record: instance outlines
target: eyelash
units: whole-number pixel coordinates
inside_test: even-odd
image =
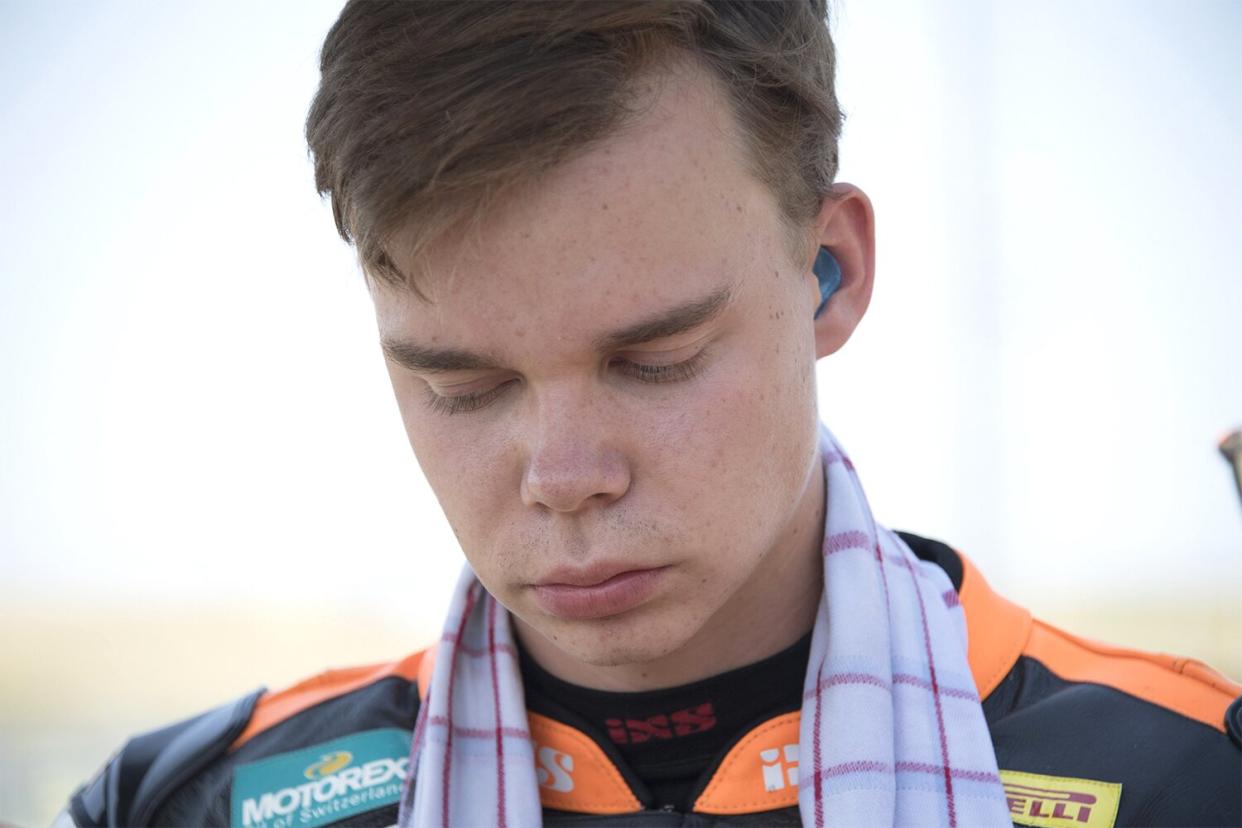
[[[701,351],[694,356],[679,363],[668,365],[655,366],[624,360],[615,360],[614,365],[624,366],[623,372],[641,382],[649,384],[659,384],[689,380],[699,373],[705,352]],[[436,393],[428,386],[428,405],[434,412],[449,415],[481,409],[498,397],[514,380],[509,380],[482,392],[453,396],[444,396]]]
[[[697,375],[700,370],[705,351],[700,351],[688,359],[681,362],[668,365],[653,366],[626,360],[618,360],[616,364],[624,366],[623,372],[645,383],[656,384],[688,380]]]
[[[484,407],[501,394],[507,386],[516,380],[509,380],[482,392],[453,396],[445,396],[438,394],[428,386],[428,405],[434,412],[448,415],[476,410]]]

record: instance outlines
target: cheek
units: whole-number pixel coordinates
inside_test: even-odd
[[[468,550],[477,546],[479,538],[488,532],[488,516],[499,516],[496,498],[507,481],[505,470],[511,466],[507,454],[512,451],[513,440],[477,424],[463,421],[464,415],[445,416],[431,411],[425,403],[417,380],[402,382],[394,381],[394,389],[406,434],[423,474],[438,500],[460,543]]]
[[[664,469],[659,475],[684,500],[694,500],[705,522],[736,524],[741,520],[754,521],[757,513],[780,512],[777,501],[796,498],[816,447],[813,353],[786,332],[784,340],[752,342],[738,351],[735,359],[704,376],[702,390],[694,395],[694,402],[662,414],[657,422],[648,422],[645,434],[658,436],[644,453],[646,461]]]

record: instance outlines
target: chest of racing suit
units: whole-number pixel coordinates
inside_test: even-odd
[[[967,617],[970,664],[994,746],[1014,825],[1076,828],[1121,825],[1242,825],[1242,688],[1196,661],[1099,645],[1057,630],[992,591],[970,561],[943,544],[903,533],[902,537],[919,557],[941,565],[954,584]],[[194,718],[132,738],[95,777],[75,793],[60,821],[66,826],[231,825],[249,828],[383,827],[395,823],[402,786],[406,784],[409,741],[434,657],[424,650],[389,664],[326,672],[280,692],[258,691]],[[798,709],[788,704],[739,729],[700,773],[682,808],[659,805],[645,782],[628,767],[608,738],[570,713],[528,710],[546,826],[797,826]]]

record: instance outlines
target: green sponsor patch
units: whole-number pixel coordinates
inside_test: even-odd
[[[361,732],[237,767],[234,773],[231,803],[231,824],[236,828],[313,828],[397,802],[407,770],[410,732],[396,728],[385,728]]]

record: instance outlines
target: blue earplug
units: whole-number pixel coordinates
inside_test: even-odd
[[[813,270],[817,278],[820,290],[821,301],[815,313],[815,318],[819,317],[826,307],[831,296],[840,286],[842,277],[840,265],[830,251],[825,246],[820,248],[813,266]]]

